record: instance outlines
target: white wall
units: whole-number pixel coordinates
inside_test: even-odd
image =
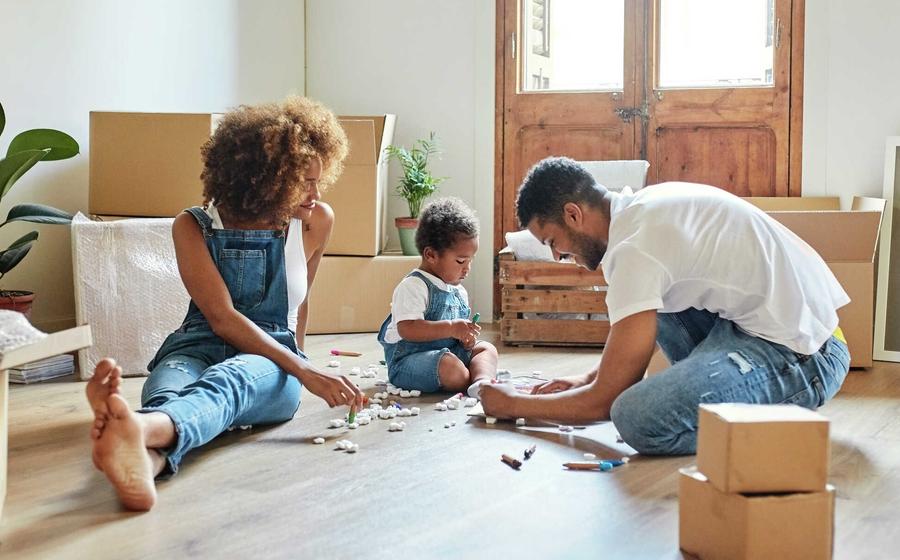
[[[7,114],[7,127],[0,142],[3,153],[14,134],[29,128],[51,127],[67,131],[81,144],[82,154],[71,160],[39,163],[15,185],[0,209],[4,217],[12,203],[39,202],[54,205],[70,211],[87,211],[89,145],[88,140],[88,112],[94,110],[189,112],[223,111],[238,104],[277,100],[290,93],[303,93],[304,33],[304,8],[302,0],[47,0],[40,2],[0,0],[0,97]],[[33,290],[37,295],[33,319],[39,327],[52,330],[73,324],[74,316],[69,230],[58,226],[37,226],[41,237],[25,260],[0,283],[0,287]],[[3,247],[27,231],[28,224],[13,224],[4,228],[0,237]]]
[[[393,113],[398,114],[394,143],[407,146],[434,130],[439,136],[446,153],[434,164],[434,175],[450,177],[440,188],[440,194],[457,196],[474,207],[481,221],[480,249],[466,285],[473,308],[487,320],[491,317],[493,258],[494,3],[486,0],[443,0],[438,2],[417,0],[380,0],[371,3],[352,0],[307,0],[307,94],[325,103],[339,114],[370,114]],[[392,218],[408,214],[403,201],[391,193],[389,205],[389,247],[399,247]],[[391,190],[399,177],[399,165],[392,163],[390,179]]]
[[[853,195],[880,196],[882,192],[885,142],[886,137],[900,134],[900,3],[895,0],[806,0],[802,191],[805,196],[841,196],[846,199]]]

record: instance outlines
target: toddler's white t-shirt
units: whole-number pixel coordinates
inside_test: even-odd
[[[407,276],[398,284],[393,293],[391,308],[392,319],[385,333],[385,342],[390,343],[397,343],[402,339],[397,330],[397,322],[407,320],[419,320],[424,319],[426,310],[428,306],[428,288],[421,278],[413,276]],[[442,291],[449,292],[454,290],[458,291],[463,300],[468,304],[467,290],[461,285],[449,285],[439,278],[420,269],[414,271],[423,275]]]

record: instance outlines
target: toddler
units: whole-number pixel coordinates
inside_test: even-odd
[[[470,311],[466,289],[459,283],[467,276],[478,247],[478,222],[472,210],[457,198],[442,198],[427,205],[422,211],[415,239],[421,258],[420,266],[403,279],[393,293],[391,311],[381,327],[378,338],[384,349],[389,379],[392,384],[410,390],[417,389],[424,392],[469,390],[470,396],[477,396],[478,384],[492,378],[496,371],[498,357],[496,348],[490,343],[477,340],[481,327],[469,319]]]

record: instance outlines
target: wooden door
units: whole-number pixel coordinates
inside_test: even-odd
[[[650,165],[648,184],[679,180],[710,184],[742,196],[786,196],[800,187],[790,185],[791,1],[747,0],[737,3],[714,0],[653,0],[649,15],[653,28],[648,56],[652,89],[647,100],[648,135],[645,153]]]

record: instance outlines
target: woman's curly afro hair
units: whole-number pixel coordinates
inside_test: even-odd
[[[204,167],[201,176],[204,186],[204,199],[226,209],[231,215],[243,221],[270,221],[283,224],[291,218],[306,193],[304,174],[313,159],[319,159],[322,169],[319,184],[323,190],[338,178],[349,148],[346,135],[332,112],[320,103],[300,96],[290,96],[284,102],[240,107],[224,115],[214,133],[201,150]]]

